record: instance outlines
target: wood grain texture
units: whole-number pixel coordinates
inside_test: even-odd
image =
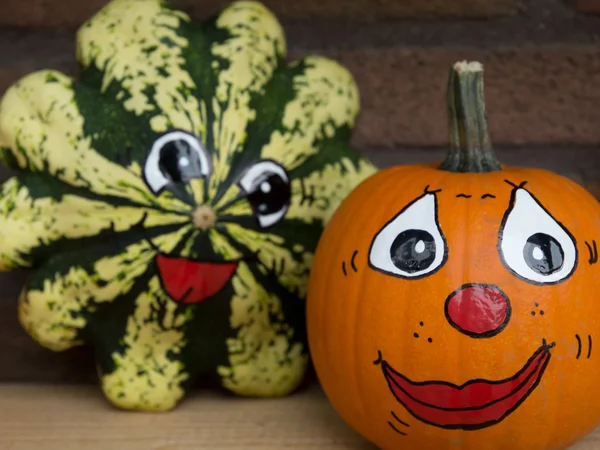
[[[163,414],[119,412],[108,406],[96,388],[78,386],[0,385],[0,449],[15,450],[193,450],[201,449],[220,450],[376,450],[374,446],[368,443],[343,422],[329,403],[320,388],[314,385],[294,395],[279,399],[247,399],[224,397],[214,393],[196,393],[173,412]],[[600,450],[600,428],[570,448],[570,450]]]

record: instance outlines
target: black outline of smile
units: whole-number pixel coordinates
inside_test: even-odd
[[[378,350],[378,359],[373,362],[374,365],[381,365],[381,369],[389,389],[396,400],[414,417],[424,423],[441,428],[448,429],[479,430],[496,424],[502,421],[518,408],[535,390],[541,381],[552,356],[550,351],[556,343],[548,344],[544,339],[542,344],[519,370],[509,378],[498,380],[472,379],[459,386],[455,384],[443,381],[435,381],[415,382],[393,369],[389,363],[383,359],[382,353]],[[504,384],[516,379],[526,371],[532,368],[531,364],[538,358],[539,359],[532,371],[519,385],[508,394],[477,407],[454,408],[446,408],[424,402],[412,396],[391,380],[389,374],[403,379],[412,385],[419,386],[436,384],[449,386],[456,389],[461,390],[474,383],[481,382],[491,385]],[[469,411],[482,410],[495,404],[510,398],[526,385],[537,372],[538,374],[534,382],[514,405],[503,413],[499,418],[478,424],[467,424],[445,425],[433,422],[417,415],[401,400],[394,393],[392,383],[406,395],[418,404],[441,411]],[[547,353],[540,356],[541,352]]]

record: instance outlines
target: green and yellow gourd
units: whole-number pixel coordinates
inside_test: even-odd
[[[200,376],[214,377],[226,389],[243,396],[283,396],[293,391],[303,379],[308,363],[305,329],[304,300],[313,253],[323,227],[347,193],[377,169],[348,147],[359,105],[357,87],[349,72],[333,60],[315,56],[287,64],[285,36],[275,16],[260,3],[245,1],[233,3],[212,19],[196,24],[187,15],[158,0],[114,0],[80,28],[76,39],[80,73],[75,79],[52,70],[40,71],[26,76],[8,89],[0,104],[0,145],[3,161],[15,174],[2,185],[0,197],[0,270],[32,269],[19,301],[19,320],[30,335],[44,347],[60,352],[85,343],[94,346],[102,389],[109,402],[123,409],[164,411],[174,408]]]

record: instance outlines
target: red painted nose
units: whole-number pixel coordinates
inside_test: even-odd
[[[494,336],[504,329],[510,320],[511,308],[509,299],[497,286],[482,284],[465,284],[451,294],[446,300],[445,309],[446,316],[450,324],[459,331],[474,338],[484,338]]]

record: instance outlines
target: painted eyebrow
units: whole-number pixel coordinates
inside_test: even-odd
[[[506,179],[503,181],[516,189],[523,188],[527,183],[527,181],[523,181],[517,185],[517,184],[514,183],[507,179]]]
[[[442,189],[430,190],[430,185],[427,185],[424,190],[424,193],[427,194],[435,194],[442,191]]]
[[[455,196],[458,198],[472,198],[472,195],[461,193]],[[496,198],[496,196],[492,194],[486,193],[481,196],[481,199],[492,198]]]

